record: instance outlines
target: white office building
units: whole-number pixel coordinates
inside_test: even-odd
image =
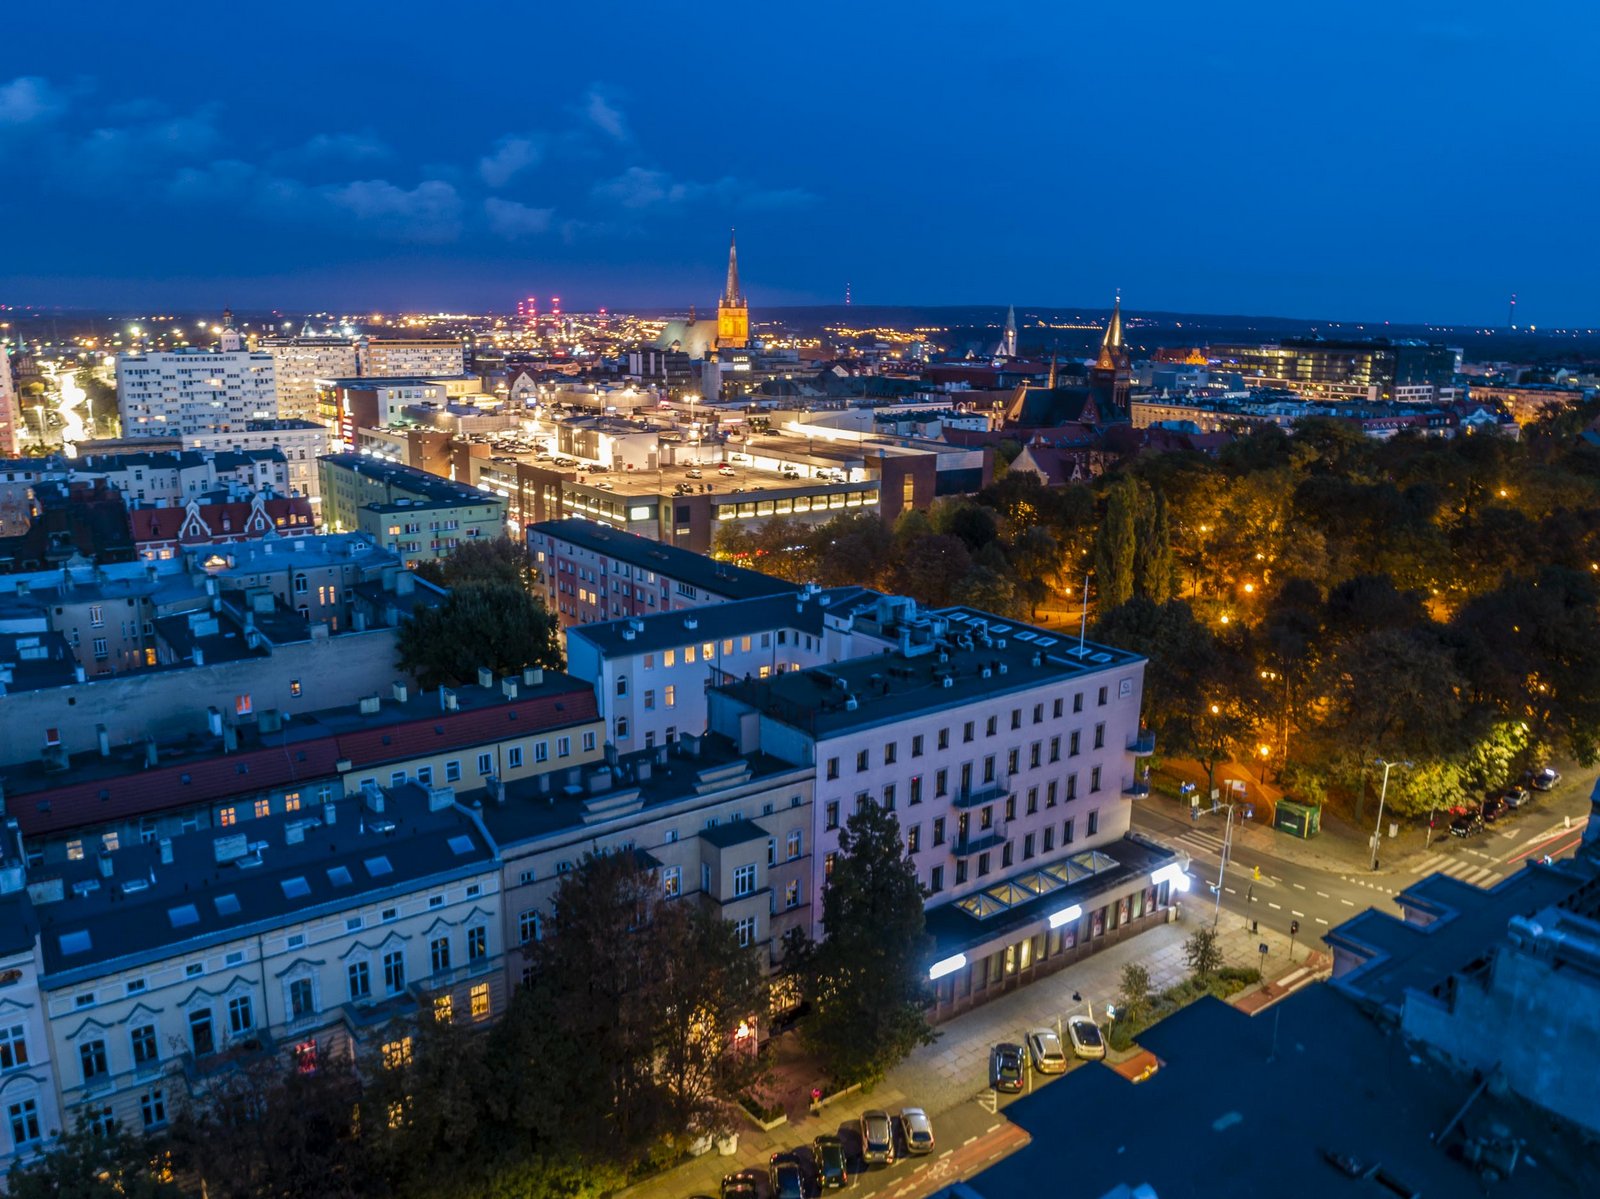
[[[360,340],[357,371],[361,376],[400,377],[460,376],[465,373],[465,358],[463,344],[453,339],[413,339],[364,337]],[[322,377],[342,377],[353,372],[325,372]]]
[[[285,420],[317,421],[317,379],[353,377],[357,372],[357,346],[354,340],[346,337],[305,335],[294,337],[264,338],[259,343],[259,349],[271,355],[274,366],[278,403],[278,415]]]
[[[225,338],[223,350],[187,349],[176,351],[119,354],[116,366],[118,400],[123,437],[186,437],[194,434],[243,432],[249,422],[278,418],[274,363],[270,353],[243,349],[236,338]]]

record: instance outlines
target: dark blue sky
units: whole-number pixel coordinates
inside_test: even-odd
[[[710,303],[719,289],[727,227],[738,225],[747,290],[756,305],[839,301],[849,280],[857,303],[1103,304],[1120,284],[1130,308],[1499,324],[1510,291],[1521,293],[1520,316],[1545,326],[1600,323],[1593,282],[1600,271],[1600,109],[1590,68],[1600,24],[1593,0],[1291,3],[1244,0],[1074,4],[506,4],[281,0],[271,5],[89,3],[75,5],[70,38],[60,5],[11,4],[0,27],[0,302],[82,306],[508,308],[519,294],[561,295],[565,306]]]

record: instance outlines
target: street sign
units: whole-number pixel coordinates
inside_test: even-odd
[[[1269,949],[1268,944],[1263,942],[1258,944],[1258,952],[1263,958],[1268,955]]]

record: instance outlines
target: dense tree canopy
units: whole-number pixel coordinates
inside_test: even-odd
[[[475,681],[478,668],[487,667],[498,676],[519,672],[527,667],[560,669],[563,663],[558,622],[541,601],[515,583],[491,582],[466,582],[453,587],[445,601],[436,607],[420,606],[400,624],[397,644],[400,669],[415,677],[422,686],[457,685]]]

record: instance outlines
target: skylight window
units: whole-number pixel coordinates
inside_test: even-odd
[[[305,877],[295,877],[280,881],[280,885],[286,898],[293,899],[307,897],[310,893],[310,889]]]
[[[466,835],[456,835],[448,839],[448,847],[454,855],[460,856],[471,852],[474,847],[472,839]]]
[[[330,883],[336,887],[349,886],[352,882],[352,877],[347,867],[342,865],[329,868],[326,872]]]
[[[237,915],[241,910],[237,896],[231,893],[214,896],[214,905],[219,915],[224,916],[230,916]]]
[[[70,956],[87,952],[92,948],[91,934],[86,930],[77,930],[61,934],[59,941],[61,953],[65,956]]]
[[[197,908],[192,904],[185,904],[169,909],[168,913],[170,924],[175,929],[194,925],[199,922],[199,916]]]
[[[387,857],[382,855],[364,860],[364,864],[370,876],[376,878],[390,874],[393,870],[391,863]]]

